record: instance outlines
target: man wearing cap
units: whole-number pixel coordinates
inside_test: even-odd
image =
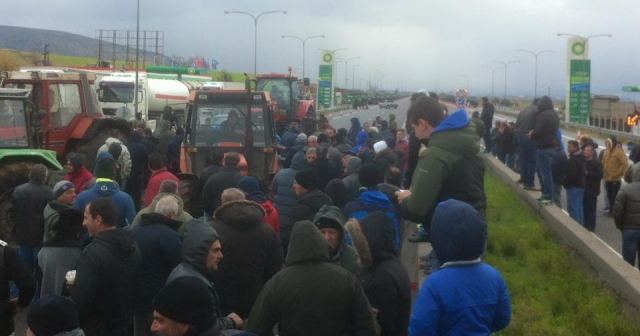
[[[85,334],[79,326],[78,310],[75,303],[68,298],[57,295],[52,295],[36,301],[32,304],[27,317],[27,324],[28,328],[26,334],[28,336],[84,336]]]
[[[329,245],[329,261],[342,267],[355,275],[360,273],[361,267],[358,255],[353,247],[346,244],[345,240],[346,238],[344,224],[344,218],[342,213],[338,207],[334,206],[324,205],[314,217],[313,222],[318,228]]]
[[[76,190],[74,184],[69,181],[62,180],[54,185],[53,194],[54,199],[48,203],[43,212],[44,220],[44,230],[43,241],[47,241],[51,238],[50,229],[53,224],[57,222],[61,211],[72,207],[76,197]]]
[[[292,210],[292,223],[304,220],[312,220],[314,216],[323,205],[332,205],[332,201],[325,193],[318,189],[319,181],[317,174],[314,170],[309,169],[307,170],[300,171],[296,174],[293,186],[295,192],[298,197],[298,201],[294,206]]]

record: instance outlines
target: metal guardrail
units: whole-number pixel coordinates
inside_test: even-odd
[[[640,142],[640,136],[625,132],[614,130],[607,129],[600,127],[581,124],[566,122],[561,120],[560,122],[562,128],[576,131],[580,131],[582,133],[596,134],[603,138],[607,138],[611,136],[615,136],[619,141],[625,142]],[[519,111],[513,108],[504,106],[496,106],[496,111],[502,114],[510,115],[514,117],[518,115]]]

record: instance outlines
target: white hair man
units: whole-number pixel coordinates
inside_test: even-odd
[[[143,214],[138,225],[133,228],[134,236],[142,256],[142,264],[138,270],[135,287],[134,302],[134,323],[136,335],[148,335],[153,319],[152,300],[163,287],[170,273],[181,262],[182,239],[177,230],[182,224],[176,217],[180,209],[179,201],[172,195],[165,195],[158,200],[154,208],[154,212]]]

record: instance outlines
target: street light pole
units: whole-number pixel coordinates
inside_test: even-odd
[[[345,63],[345,89],[349,88],[348,87],[348,68],[349,62],[353,60],[359,59],[362,57],[358,56],[355,56],[357,57],[341,58],[337,58],[336,61],[340,61]]]
[[[139,69],[139,32],[140,10],[140,0],[137,0],[137,9],[136,32],[136,55],[135,68],[136,66],[135,72],[134,95],[134,107],[136,119],[141,119],[142,115],[138,113],[139,102],[138,97],[138,91]]]
[[[508,66],[511,64],[519,63],[519,60],[513,60],[505,62],[506,61],[497,60],[493,60],[494,63],[497,63],[503,65],[504,69],[504,93],[503,100],[506,100],[507,92],[507,74]]]
[[[552,52],[551,50],[547,50],[535,51],[524,49],[520,49],[517,51],[530,54],[534,56],[535,63],[534,70],[534,99],[537,98],[538,76],[538,58],[540,54]]]
[[[267,11],[256,14],[251,13],[243,11],[227,11],[223,12],[228,15],[229,14],[237,14],[250,16],[254,22],[254,76],[257,76],[257,53],[258,23],[259,19],[264,15],[281,13],[282,14],[287,14],[287,11],[281,10],[274,10],[270,11]]]
[[[293,35],[282,35],[282,38],[290,38],[295,39],[301,42],[302,44],[302,78],[305,78],[305,61],[306,57],[305,54],[306,46],[306,42],[311,39],[318,38],[325,38],[325,35],[317,35],[309,36],[305,38],[303,38]]]
[[[352,84],[352,90],[354,90],[356,86],[356,74],[355,76],[356,67],[359,65],[357,64],[353,64],[352,67],[352,79],[353,77]]]
[[[559,37],[564,36],[570,37],[574,37],[579,39],[582,40],[585,46],[585,49],[588,48],[588,43],[589,39],[593,38],[602,37],[606,37],[610,38],[614,35],[610,34],[597,34],[589,35],[585,37],[580,35],[568,33],[557,33],[558,38]],[[583,60],[587,58],[586,51],[583,55]]]
[[[495,97],[494,88],[494,82],[495,76],[494,78],[495,72],[495,71],[499,69],[500,68],[488,66],[484,66],[482,67],[491,70],[491,98],[493,98]]]

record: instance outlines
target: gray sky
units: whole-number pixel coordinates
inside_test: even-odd
[[[339,1],[277,0],[264,1],[254,0],[141,0],[141,29],[165,31],[165,53],[171,55],[215,57],[220,63],[219,69],[251,72],[253,68],[253,22],[248,16],[224,15],[224,10],[237,10],[255,12],[277,9],[288,10],[286,15],[277,14],[261,17],[259,25],[258,72],[285,72],[290,65],[301,75],[301,44],[294,40],[280,38],[287,34],[302,36],[325,34],[326,38],[307,42],[307,75],[314,79],[317,75],[320,49],[349,48],[338,57],[360,56],[355,77],[367,80],[376,73],[384,74],[381,81],[382,88],[425,89],[444,91],[466,86],[467,75],[473,95],[483,95],[491,92],[491,74],[483,65],[498,66],[491,59],[512,60],[517,58],[521,62],[508,68],[508,94],[533,95],[534,57],[515,51],[519,49],[541,50],[550,48],[554,52],[542,55],[539,61],[539,91],[546,93],[549,86],[554,96],[563,96],[566,78],[566,39],[555,35],[562,32],[584,35],[611,33],[614,37],[593,39],[590,44],[592,64],[592,93],[621,94],[621,85],[640,84],[640,44],[637,37],[637,29],[640,0],[396,0]],[[135,0],[54,0],[22,0],[3,3],[3,12],[12,14],[3,16],[3,24],[67,31],[93,37],[96,29],[135,29]],[[504,71],[498,70],[495,77],[495,95],[503,95]],[[338,84],[344,86],[344,65],[339,63]],[[640,95],[627,97],[639,101]]]

